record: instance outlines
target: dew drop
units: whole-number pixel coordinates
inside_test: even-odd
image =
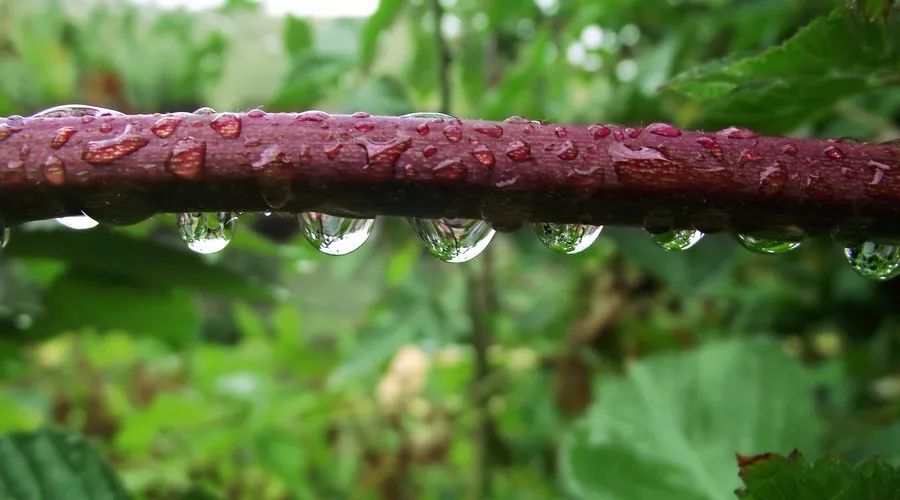
[[[354,112],[351,116],[354,118],[369,118],[371,115],[369,113],[362,111],[356,111],[358,112]]]
[[[443,134],[448,141],[456,143],[460,141],[462,137],[462,130],[459,124],[455,123],[452,123],[444,127]]]
[[[350,218],[330,215],[317,212],[304,212],[297,216],[302,228],[304,237],[313,247],[326,254],[339,256],[347,254],[356,250],[364,244],[370,235],[375,219],[368,219]]]
[[[881,281],[891,279],[900,273],[900,246],[867,241],[857,246],[851,246],[844,249],[845,256],[852,269],[861,276],[874,280]]]
[[[653,134],[665,137],[669,137],[672,138],[681,136],[682,132],[678,128],[673,125],[666,123],[653,123],[645,128],[646,131]]]
[[[708,150],[713,156],[716,160],[722,161],[724,157],[722,150],[718,143],[714,138],[706,136],[701,136],[695,141],[699,144]]]
[[[37,118],[87,117],[118,116],[122,116],[123,113],[113,110],[94,106],[79,104],[69,104],[48,108],[31,116]]]
[[[599,226],[580,224],[537,223],[533,225],[535,233],[543,244],[549,248],[555,251],[566,254],[573,254],[578,253],[588,248],[597,238],[602,230],[603,226]]]
[[[463,219],[420,219],[414,218],[409,220],[416,234],[429,253],[442,261],[454,263],[466,262],[474,258],[484,250],[493,238],[495,231],[487,222],[481,220]]]
[[[393,173],[393,169],[400,156],[410,148],[412,144],[412,138],[400,136],[386,141],[375,141],[370,139],[365,142],[364,146],[367,159],[366,169],[372,169],[379,172]]]
[[[731,139],[750,139],[758,137],[758,134],[755,132],[746,128],[738,127],[729,127],[716,132],[716,134]]]
[[[792,144],[786,144],[782,149],[782,153],[788,156],[794,156],[798,153],[798,149],[797,146],[791,143]]]
[[[172,154],[166,162],[166,170],[172,174],[184,179],[193,180],[197,179],[202,175],[205,164],[206,145],[204,141],[193,137],[188,137],[177,142],[173,149]]]
[[[54,186],[60,186],[66,184],[66,176],[65,163],[57,156],[52,155],[47,157],[42,166],[42,172],[45,180],[50,184]]]
[[[610,135],[611,131],[607,126],[600,124],[595,124],[588,127],[588,131],[594,139],[601,139],[606,137]]]
[[[286,159],[286,155],[278,145],[271,145],[263,150],[260,154],[259,159],[251,164],[251,169],[256,171],[265,169],[271,166],[277,167],[286,166],[290,165]],[[308,148],[301,151],[301,156],[305,150],[307,157],[309,154]]]
[[[266,112],[261,109],[257,108],[250,110],[247,114],[247,116],[254,119],[263,118],[267,116]]]
[[[506,150],[507,157],[516,162],[524,162],[532,159],[530,145],[523,141],[517,140],[509,143]]]
[[[505,123],[516,124],[531,124],[531,120],[521,116],[515,115],[511,116],[504,120]]]
[[[211,115],[216,113],[216,112],[213,108],[209,107],[201,107],[194,111],[194,114],[201,115]]]
[[[314,110],[310,110],[299,113],[296,118],[297,121],[306,122],[322,122],[326,120],[329,115],[322,111]]]
[[[343,144],[339,142],[332,144],[324,147],[324,152],[326,156],[329,160],[334,160],[338,157],[342,150]]]
[[[776,163],[762,170],[759,178],[758,191],[767,196],[772,196],[781,193],[788,179],[787,173],[777,161]]]
[[[423,150],[423,156],[427,158],[431,158],[432,157],[438,152],[438,148],[433,145],[427,145]]]
[[[144,147],[149,143],[149,139],[131,131],[129,126],[121,135],[107,140],[99,141],[92,141],[87,144],[82,154],[82,159],[87,162],[93,164],[109,164],[130,154]]]
[[[560,146],[555,153],[557,157],[563,160],[567,161],[576,159],[579,153],[579,149],[575,143],[570,140],[566,140]]]
[[[475,125],[473,128],[474,131],[480,134],[488,136],[494,138],[498,138],[502,137],[503,133],[503,129],[501,126],[494,124],[483,124],[481,125]]]
[[[844,152],[835,146],[828,146],[824,151],[825,155],[832,159],[837,160],[844,159]]]
[[[648,231],[652,239],[657,245],[666,250],[686,250],[690,248],[700,241],[705,234],[700,231],[689,228],[684,230],[671,230],[659,232],[654,232]]]
[[[354,125],[354,128],[360,132],[365,133],[371,132],[375,127],[373,122],[367,121],[360,121]]]
[[[415,129],[418,134],[423,136],[429,134],[430,132],[430,127],[427,122],[423,122],[419,124],[418,124]]]
[[[476,160],[480,164],[486,167],[492,167],[495,163],[495,158],[490,148],[483,144],[481,144],[474,147],[472,151],[472,155]]]
[[[59,149],[63,147],[76,132],[76,129],[72,127],[63,127],[56,131],[55,135],[51,141],[50,146],[53,149]]]
[[[555,136],[562,139],[568,137],[568,131],[565,127],[559,126],[554,129]]]
[[[107,122],[108,123],[104,123],[99,127],[99,131],[102,133],[108,133],[112,131],[112,124]]]
[[[177,215],[177,223],[180,236],[192,251],[204,254],[214,253],[223,249],[231,240],[235,232],[238,218],[238,214],[234,212],[213,212],[207,213],[194,212],[190,213],[181,213]]]
[[[755,252],[769,254],[779,254],[788,252],[797,248],[802,244],[798,241],[788,241],[763,238],[740,234],[736,236],[738,240],[745,248]]]
[[[638,127],[627,127],[625,130],[625,135],[626,135],[630,138],[636,138],[640,136],[642,132],[642,129]]]
[[[433,168],[433,173],[435,177],[445,180],[458,180],[464,178],[467,172],[467,168],[461,159],[457,158],[451,158],[443,161]]]
[[[82,212],[83,215],[79,216],[61,217],[55,219],[58,223],[71,229],[78,230],[84,230],[96,227],[99,223],[95,220]]]
[[[449,121],[453,121],[457,119],[452,116],[447,114],[435,112],[416,112],[407,114],[401,116],[401,118],[416,118],[423,119],[434,122]]]
[[[210,122],[210,127],[218,133],[221,137],[228,139],[235,139],[239,137],[241,132],[241,122],[240,117],[232,113],[222,113]]]

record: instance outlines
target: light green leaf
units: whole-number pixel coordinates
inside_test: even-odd
[[[313,44],[312,31],[308,22],[294,16],[287,15],[284,22],[283,34],[284,44],[287,54],[292,57],[312,48]]]
[[[378,43],[381,33],[391,25],[398,14],[403,4],[403,0],[380,0],[378,8],[367,20],[362,30],[360,37],[361,43],[360,58],[362,67],[368,67],[374,59],[378,47]]]
[[[643,500],[674,498],[685,500],[717,500],[729,497],[739,485],[734,453],[752,454],[767,451],[816,450],[821,424],[814,407],[813,392],[817,377],[794,359],[787,356],[778,344],[767,341],[734,341],[712,344],[693,351],[662,355],[637,362],[629,367],[626,376],[601,383],[598,397],[586,417],[566,438],[561,455],[562,478],[567,489],[582,498]]]
[[[36,432],[10,434],[0,438],[0,497],[19,500],[105,500],[124,499],[129,497],[119,480],[110,469],[99,454],[84,438],[49,429],[43,429]]]

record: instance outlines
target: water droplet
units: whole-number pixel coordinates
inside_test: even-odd
[[[613,133],[613,137],[616,141],[623,142],[625,138],[624,133],[622,129],[616,129]]]
[[[59,223],[71,229],[80,230],[90,229],[96,227],[99,223],[95,220],[82,212],[83,215],[79,216],[62,217],[54,219]]]
[[[697,138],[696,142],[708,150],[713,156],[717,160],[721,161],[725,158],[722,151],[717,141],[711,137],[705,136]]]
[[[630,138],[636,138],[640,136],[642,132],[642,129],[638,127],[626,127],[624,133]]]
[[[857,246],[848,247],[844,249],[845,256],[852,269],[860,275],[867,278],[879,281],[883,281],[894,277],[900,273],[900,246],[867,241]]]
[[[215,114],[216,112],[213,108],[209,107],[201,107],[194,111],[194,114],[203,115],[208,115]]]
[[[334,216],[316,212],[304,212],[297,216],[303,230],[304,236],[313,247],[328,255],[344,255],[356,250],[366,242],[372,230],[375,219],[363,219]]]
[[[532,159],[530,145],[523,141],[517,140],[509,143],[506,150],[506,155],[512,160],[516,162],[524,162]]]
[[[31,148],[27,145],[29,144],[22,144],[19,149],[19,159],[24,161],[25,160],[29,157],[31,150]]]
[[[481,253],[487,247],[496,232],[486,221],[466,219],[408,219],[411,225],[428,252],[437,258],[446,262],[457,263],[469,261]]]
[[[457,120],[452,116],[447,114],[435,112],[415,112],[407,114],[401,116],[401,118],[414,118],[425,119],[433,122],[452,121]]]
[[[531,124],[531,120],[528,119],[521,116],[513,115],[515,116],[511,116],[504,120],[505,123],[516,124]]]
[[[427,145],[423,150],[423,156],[427,158],[431,158],[432,157],[438,152],[438,148],[432,145]]]
[[[329,160],[335,160],[340,154],[343,147],[343,144],[339,142],[333,144],[324,146],[324,152],[326,156]]]
[[[202,175],[205,162],[206,145],[204,141],[193,137],[188,137],[177,142],[174,148],[171,156],[166,163],[166,170],[172,174],[185,179],[192,180],[198,179]]]
[[[76,132],[76,129],[72,127],[63,127],[57,130],[56,134],[51,141],[50,146],[53,149],[59,149],[63,147]]]
[[[100,133],[110,133],[112,130],[112,124],[108,122],[104,122],[99,128]]]
[[[286,160],[286,155],[278,145],[271,145],[262,151],[258,160],[250,164],[253,170],[261,170],[272,166],[277,167],[290,165]],[[304,151],[309,155],[308,149]]]
[[[210,127],[214,130],[221,136],[227,139],[235,139],[239,137],[241,132],[241,122],[240,117],[232,113],[222,113],[215,118],[210,124]]]
[[[328,114],[322,111],[314,110],[308,110],[310,111],[305,111],[298,114],[296,120],[303,122],[322,122],[326,120],[329,116]]]
[[[31,116],[37,118],[86,117],[115,116],[122,116],[123,113],[113,110],[94,106],[79,104],[71,104],[67,105],[62,105],[46,109]]]
[[[363,133],[367,133],[372,131],[375,127],[373,122],[367,121],[362,121],[355,124],[354,127],[357,130]]]
[[[776,254],[785,253],[799,247],[802,243],[798,241],[788,241],[763,238],[740,234],[736,237],[744,247],[754,252],[770,254]]]
[[[2,229],[0,232],[0,248],[5,248],[9,242],[11,234],[11,229],[4,224],[1,225]]]
[[[607,126],[600,124],[595,124],[589,126],[587,130],[591,134],[594,139],[601,139],[606,137],[610,135],[611,131]]]
[[[666,123],[653,123],[645,128],[646,131],[653,134],[665,137],[669,137],[672,138],[681,136],[682,132],[678,128],[673,125]]]
[[[371,115],[368,113],[363,111],[359,111],[354,113],[351,115],[353,118],[369,118]]]
[[[656,244],[666,250],[686,250],[692,247],[703,238],[704,233],[693,229],[687,229],[683,230],[671,230],[655,233],[647,230],[651,237]]]
[[[602,230],[603,226],[599,226],[579,224],[539,223],[533,225],[535,232],[542,243],[552,250],[566,254],[573,254],[578,253],[588,248],[597,238]]]
[[[835,146],[828,146],[824,151],[825,155],[832,159],[837,160],[844,159],[844,152]]]
[[[795,145],[791,143],[790,144],[786,144],[782,149],[782,153],[788,156],[794,156],[798,153],[798,149],[796,145]]]
[[[43,176],[48,183],[55,186],[60,186],[66,184],[66,173],[64,161],[56,156],[51,155],[47,157],[42,167]]]
[[[366,152],[367,160],[366,169],[371,170],[375,172],[393,175],[393,169],[400,156],[412,146],[412,138],[400,136],[386,141],[375,141],[370,139],[365,142],[364,147]]]
[[[460,158],[451,158],[443,161],[433,168],[433,173],[435,177],[445,180],[458,180],[464,178],[467,172],[467,168]]]
[[[762,194],[769,196],[777,195],[783,190],[788,178],[787,172],[781,166],[777,161],[771,166],[767,167],[761,171],[758,186],[758,191]]]
[[[494,138],[498,138],[502,137],[503,133],[503,129],[501,126],[494,124],[484,124],[480,125],[475,125],[473,128],[477,133],[488,136]]]
[[[718,135],[723,136],[730,139],[750,139],[758,137],[758,134],[755,132],[746,128],[738,127],[729,127],[719,131],[715,133]]]
[[[459,142],[462,137],[462,131],[460,125],[456,123],[452,123],[443,128],[443,134],[448,141],[453,142]]]
[[[144,147],[149,143],[149,139],[131,131],[130,125],[122,134],[111,139],[100,141],[92,141],[87,144],[82,154],[82,159],[87,162],[93,164],[109,164],[130,154]]]
[[[415,129],[418,134],[423,136],[429,134],[430,132],[430,128],[427,122],[423,122],[419,124],[418,124]]]
[[[474,147],[472,151],[472,156],[482,165],[486,167],[492,167],[495,163],[495,158],[492,152],[489,147],[483,144],[481,144]]]
[[[874,169],[873,178],[869,183],[869,185],[876,185],[882,181],[887,171],[891,170],[891,167],[889,165],[873,160],[871,160],[866,164]]]
[[[0,124],[0,142],[4,141],[14,134],[20,132],[23,128],[20,124],[8,121]]]
[[[190,213],[181,213],[177,215],[177,223],[180,236],[192,251],[204,254],[214,253],[223,249],[231,240],[235,232],[238,218],[238,214],[234,212],[215,212],[207,213],[194,212]]]
[[[567,161],[576,159],[579,153],[579,149],[575,143],[570,140],[566,140],[560,146],[555,153],[557,157],[563,160]]]
[[[268,115],[261,109],[258,108],[251,110],[247,113],[248,117],[256,119],[265,117]]]
[[[568,137],[568,131],[565,127],[559,126],[554,129],[554,131],[555,135],[559,138],[564,138]]]

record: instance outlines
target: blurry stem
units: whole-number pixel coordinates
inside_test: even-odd
[[[438,60],[437,75],[440,97],[439,112],[449,114],[451,106],[451,95],[449,70],[451,58],[448,46],[443,36],[441,27],[444,11],[438,0],[430,0],[430,5],[433,15],[434,42],[438,53]]]
[[[492,341],[491,326],[496,303],[496,296],[493,279],[493,252],[489,246],[483,253],[477,266],[470,266],[467,274],[470,303],[470,315],[472,322],[472,334],[471,341],[475,356],[474,376],[470,385],[476,413],[476,426],[473,447],[473,488],[471,499],[478,500],[489,498],[491,489],[492,453],[493,444],[498,441],[488,407],[490,393],[488,389],[491,372],[488,357],[489,348]]]

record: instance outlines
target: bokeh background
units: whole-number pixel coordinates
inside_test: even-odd
[[[497,236],[486,253],[468,264],[447,265],[427,255],[402,219],[379,219],[374,235],[359,251],[344,257],[323,256],[303,241],[291,216],[245,214],[228,249],[212,256],[192,255],[177,237],[172,215],[161,215],[135,226],[74,231],[48,220],[16,228],[0,259],[0,433],[56,426],[90,437],[136,498],[510,498],[725,499],[740,485],[734,453],[802,451],[812,459],[826,454],[854,461],[877,454],[900,465],[900,282],[874,283],[855,276],[832,241],[812,239],[787,256],[763,256],[746,251],[729,235],[711,235],[688,252],[664,252],[638,229],[608,228],[584,254],[563,257],[543,247],[528,227]],[[763,63],[727,73],[729,61],[764,53],[844,3],[824,0],[540,0],[222,1],[0,0],[0,115],[29,114],[64,103],[86,103],[128,112],[267,109],[397,114],[439,110],[446,80],[451,114],[499,120],[514,115],[572,123],[669,121],[683,127],[750,126],[761,132],[883,140],[899,138],[898,45],[858,54],[846,38],[828,37],[767,67]]]

